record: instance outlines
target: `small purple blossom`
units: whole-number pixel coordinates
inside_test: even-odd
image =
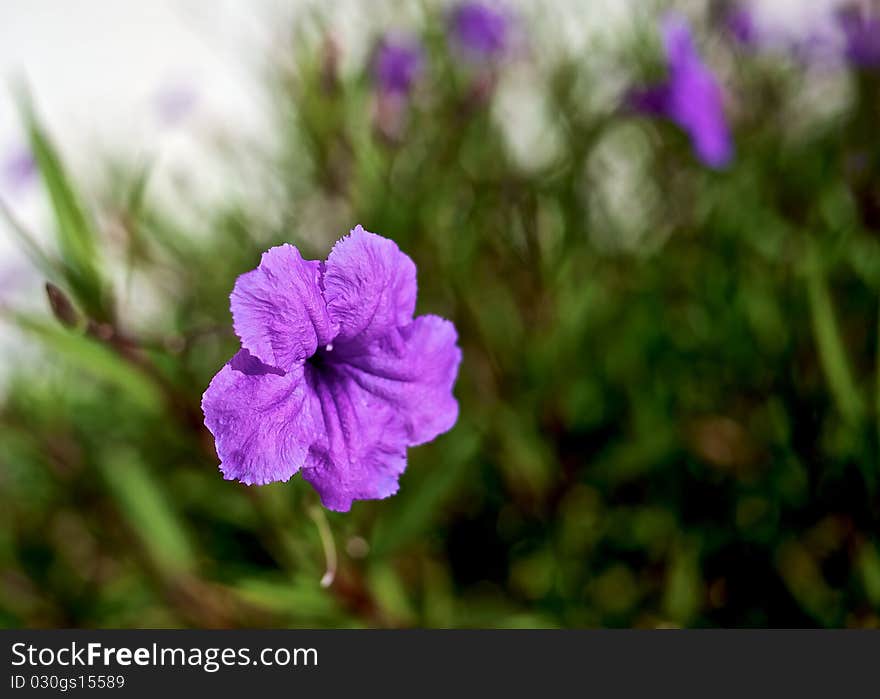
[[[283,245],[265,252],[258,268],[239,277],[231,295],[233,326],[243,347],[214,377],[201,400],[206,425],[214,436],[223,476],[249,485],[287,480],[299,470],[317,491],[325,508],[348,512],[353,500],[386,498],[398,491],[398,479],[406,467],[406,448],[425,443],[453,427],[459,407],[452,393],[461,357],[454,324],[434,315],[413,316],[416,299],[416,267],[394,242],[357,227],[335,245],[326,262],[304,260],[295,246]]]
[[[758,31],[753,14],[750,10],[743,6],[737,6],[730,10],[727,14],[724,21],[726,29],[736,42],[744,46],[751,47],[756,45],[758,41]]]
[[[724,18],[724,27],[729,36],[737,43],[746,49],[760,51],[767,50],[790,55],[800,64],[826,63],[835,60],[839,53],[839,33],[825,21],[807,33],[793,27],[769,22],[757,12],[755,3],[742,0],[729,9]]]
[[[630,106],[644,113],[666,117],[675,123],[689,135],[698,158],[709,167],[722,168],[729,163],[733,155],[733,145],[724,113],[722,91],[715,76],[703,62],[696,49],[689,25],[681,15],[671,14],[665,18],[663,25],[664,44],[668,63],[669,76],[666,82],[647,88],[631,91],[628,100]]]
[[[157,93],[155,97],[155,104],[157,113],[161,121],[169,127],[180,123],[193,112],[198,102],[198,93],[193,85],[182,83],[164,85]]]
[[[378,45],[373,61],[373,80],[382,94],[404,95],[409,93],[420,76],[424,67],[424,58],[421,46],[415,39],[407,37],[394,37],[386,36]]]
[[[836,14],[837,23],[843,33],[845,42],[845,56],[851,64],[865,68],[880,68],[880,13],[873,13],[855,6],[849,6],[839,10]]]
[[[12,190],[23,190],[35,181],[37,174],[37,164],[30,149],[22,145],[17,145],[5,156],[2,168],[4,181]]]
[[[511,38],[511,18],[508,12],[499,6],[477,0],[460,3],[453,11],[450,20],[450,29],[453,38],[466,55],[480,59],[499,57],[508,50]]]

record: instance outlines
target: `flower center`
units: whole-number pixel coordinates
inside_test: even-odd
[[[323,347],[319,347],[315,353],[306,362],[317,371],[327,367],[331,363],[331,358],[333,351],[333,345],[330,343]]]

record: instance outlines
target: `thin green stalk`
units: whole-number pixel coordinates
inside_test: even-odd
[[[864,407],[862,398],[854,381],[836,319],[833,305],[824,272],[818,261],[813,259],[807,268],[807,287],[813,328],[817,344],[821,365],[837,407],[845,419],[853,423],[859,422],[864,417]]]
[[[875,398],[875,418],[877,433],[878,445],[880,445],[880,304],[878,304],[878,321],[877,326],[878,332],[876,356],[876,373]]]
[[[317,527],[325,556],[326,568],[325,573],[320,582],[321,587],[327,588],[332,584],[335,578],[337,567],[337,557],[335,545],[332,533],[328,522],[323,510],[320,506],[314,505],[309,507],[308,512]]]

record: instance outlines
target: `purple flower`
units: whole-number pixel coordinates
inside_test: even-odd
[[[385,37],[380,43],[375,54],[373,62],[373,78],[380,91],[385,94],[405,95],[409,93],[422,72],[424,61],[421,47],[415,39],[401,37]]]
[[[156,110],[161,121],[165,124],[171,126],[178,124],[191,114],[198,102],[198,92],[192,85],[183,83],[176,83],[163,86],[157,93],[155,99]]]
[[[325,508],[348,511],[353,500],[383,498],[394,494],[406,465],[406,448],[430,441],[455,425],[459,408],[452,392],[461,356],[453,323],[431,314],[413,318],[416,299],[416,267],[394,242],[358,227],[336,243],[326,262],[304,260],[295,246],[283,245],[265,252],[258,268],[239,277],[231,295],[232,323],[243,347],[212,380],[201,401],[207,428],[213,433],[224,477],[255,485],[287,480],[299,470],[318,492]]]
[[[678,125],[690,136],[694,149],[699,159],[709,167],[720,168],[728,164],[733,156],[733,145],[724,114],[722,92],[716,78],[703,62],[696,49],[689,26],[684,18],[676,14],[669,14],[663,22],[664,43],[669,69],[669,77],[665,83],[648,88],[632,91],[629,96],[629,104],[636,109],[645,113],[664,116]]]
[[[474,0],[458,5],[452,12],[450,26],[453,37],[466,54],[479,58],[490,58],[502,55],[507,49],[510,41],[511,21],[509,14],[497,6]]]
[[[862,10],[854,5],[839,10],[836,14],[838,24],[844,35],[846,58],[854,65],[867,68],[880,68],[880,14],[873,14],[866,10]]]
[[[732,37],[739,43],[744,46],[753,46],[757,43],[758,37],[758,31],[752,13],[746,8],[741,6],[737,6],[728,13],[725,18],[725,27]]]
[[[22,145],[19,145],[10,150],[3,162],[3,178],[9,187],[15,190],[21,190],[33,183],[37,175],[37,164],[30,149]]]

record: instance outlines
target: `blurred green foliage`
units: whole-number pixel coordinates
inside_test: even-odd
[[[339,50],[320,20],[304,20],[290,36],[290,60],[274,65],[270,79],[280,151],[265,156],[266,191],[259,201],[232,195],[223,205],[181,213],[150,198],[148,169],[111,170],[106,196],[87,207],[29,106],[23,113],[57,221],[57,250],[41,251],[22,229],[17,232],[54,289],[45,314],[4,313],[40,353],[12,369],[0,416],[0,624],[12,626],[121,627],[208,626],[880,626],[880,385],[877,330],[880,287],[880,75],[837,70],[832,81],[846,88],[843,108],[823,111],[809,71],[780,55],[753,54],[704,25],[702,44],[727,85],[738,151],[732,168],[709,172],[694,159],[684,136],[671,125],[626,114],[603,95],[608,80],[638,81],[663,72],[650,17],[621,48],[593,45],[585,55],[570,55],[536,33],[527,54],[488,66],[463,62],[446,46],[441,15],[431,9],[420,26],[430,68],[409,101],[390,118],[371,85],[368,68],[348,74],[338,68]],[[201,391],[239,345],[232,332],[227,298],[237,275],[254,267],[264,249],[286,240],[316,259],[356,223],[396,240],[419,266],[419,310],[454,319],[465,356],[459,380],[460,420],[451,432],[411,452],[399,494],[389,500],[356,503],[349,514],[316,515],[316,496],[303,481],[250,488],[222,480],[199,406]],[[543,105],[539,144],[522,153],[510,144],[510,121],[529,99]],[[328,553],[320,535],[326,517],[339,561],[334,583],[321,587]],[[147,299],[160,310],[138,323],[123,312]],[[144,295],[119,303],[129,287],[110,283],[115,267]],[[510,114],[499,105],[512,84],[525,91]]]

